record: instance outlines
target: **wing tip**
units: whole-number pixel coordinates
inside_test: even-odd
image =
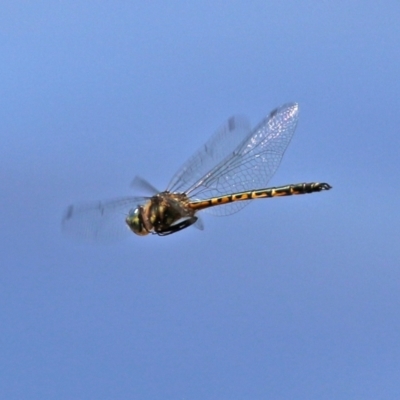
[[[296,117],[299,111],[299,104],[295,102],[290,102],[292,103],[286,103],[274,109],[270,112],[269,117],[270,119],[274,117],[279,114],[285,113],[286,114],[291,118]]]

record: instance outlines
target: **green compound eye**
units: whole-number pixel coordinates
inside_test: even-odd
[[[144,236],[148,234],[149,233],[144,226],[141,213],[139,207],[134,210],[134,211],[130,213],[126,219],[126,222],[130,229],[136,234],[140,236]]]

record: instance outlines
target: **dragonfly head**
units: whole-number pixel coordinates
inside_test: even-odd
[[[126,222],[130,229],[136,234],[142,236],[149,234],[148,230],[145,228],[141,211],[141,207],[137,207],[137,208],[130,212],[128,216],[126,218]]]

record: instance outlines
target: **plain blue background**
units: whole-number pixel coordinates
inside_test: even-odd
[[[398,1],[279,1],[149,2],[2,1],[0,8],[0,182],[0,399],[399,399],[400,395],[400,257],[399,179],[400,5]],[[131,237],[114,245],[102,246],[74,242],[61,235],[60,222],[65,207],[71,203],[132,195],[129,183],[137,173],[162,190],[182,163],[233,113],[246,113],[254,125],[278,105],[291,101],[300,102],[300,126],[271,185],[326,180],[334,187],[330,192],[254,202],[242,211],[228,218],[204,216],[205,230],[188,229],[171,237]]]

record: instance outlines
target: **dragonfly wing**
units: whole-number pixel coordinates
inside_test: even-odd
[[[296,129],[298,118],[298,106],[295,102],[281,106],[274,110],[249,133],[230,154],[216,164],[194,184],[186,192],[191,198],[204,199],[232,193],[265,188],[268,182],[276,171]],[[249,201],[244,201],[208,208],[209,212],[218,215],[226,215],[234,213],[247,205]]]
[[[228,119],[225,124],[221,126],[207,142],[195,153],[187,161],[178,171],[173,177],[168,186],[167,190],[170,192],[185,192],[202,180],[211,170],[223,160],[230,156],[247,135],[250,133],[250,123],[246,117],[237,115]]]
[[[197,220],[197,221],[192,225],[196,228],[200,230],[204,230],[204,223],[202,219],[197,215],[196,215],[198,219]]]
[[[130,185],[135,191],[137,193],[141,192],[152,196],[160,192],[159,190],[158,190],[146,180],[139,176],[135,176]]]
[[[62,231],[67,235],[87,241],[96,242],[111,242],[119,239],[132,233],[126,224],[125,219],[128,214],[139,205],[147,201],[150,198],[140,197],[127,197],[108,201],[74,205],[70,205],[65,212],[62,222]]]

